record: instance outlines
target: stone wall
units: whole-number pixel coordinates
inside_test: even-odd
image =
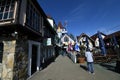
[[[2,80],[13,80],[12,75],[13,77],[13,72],[14,60],[15,48],[16,44],[16,40],[11,40],[13,41],[3,41],[4,45],[3,59],[2,62]]]
[[[28,43],[27,39],[24,39],[20,38],[22,39],[13,40],[7,41],[9,40],[3,41],[4,45],[3,59],[2,62],[2,70],[1,79],[4,80],[26,80],[28,76],[27,74],[28,70],[28,45],[27,41]]]
[[[25,79],[29,76],[27,75],[28,69],[28,49],[27,44],[28,46],[27,40],[21,39],[22,40],[19,39],[16,43],[16,49],[15,58],[14,65],[13,76],[13,80],[27,80]]]

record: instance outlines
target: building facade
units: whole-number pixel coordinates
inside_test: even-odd
[[[118,31],[107,35],[104,39],[105,45],[106,46],[107,54],[118,54],[119,59],[120,57],[120,31]]]
[[[37,0],[1,0],[0,3],[0,33],[1,31],[0,38],[0,78],[3,80],[25,80],[37,71],[39,71],[41,67],[41,57],[43,52],[42,49],[47,46],[43,46],[44,43],[44,39],[46,39],[46,37],[52,40],[52,42],[50,43],[54,44],[54,35],[56,34],[54,30],[52,28],[50,24],[47,20],[47,17],[42,9],[38,3]],[[51,49],[50,47],[51,53],[47,55],[50,55],[54,53],[53,48],[54,45],[52,45]]]
[[[79,46],[83,46],[87,49],[88,49],[92,50],[94,46],[94,40],[89,37],[89,36],[84,33],[83,33],[79,36],[77,36],[77,39]]]
[[[64,28],[61,22],[58,23],[57,32],[59,38],[61,38],[65,33],[66,35],[67,31],[65,27]]]
[[[52,60],[53,62],[53,58],[54,59],[56,55],[55,51],[56,43],[57,43],[56,40],[57,35],[55,27],[56,27],[56,25],[54,19],[50,18],[47,18],[48,21],[44,21],[44,30],[43,28],[44,34],[43,42],[42,51],[41,58],[42,68],[46,67],[48,63],[49,64]]]
[[[95,51],[94,49],[95,53],[97,53],[102,55],[106,55],[107,52],[106,51],[104,39],[106,36],[104,33],[98,31],[97,33],[90,37],[94,40],[95,47]]]

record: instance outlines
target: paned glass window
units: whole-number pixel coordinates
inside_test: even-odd
[[[0,13],[0,21],[2,18],[3,13]]]
[[[26,20],[26,24],[30,26],[28,27],[30,27],[35,30],[38,31],[40,31],[40,26],[41,28],[40,24],[42,24],[40,21],[40,17],[41,19],[40,15],[34,6],[28,1],[27,4],[27,8],[26,15],[27,13]]]
[[[15,0],[0,0],[0,20],[4,20],[13,18],[14,13],[13,15],[14,12],[15,2]]]

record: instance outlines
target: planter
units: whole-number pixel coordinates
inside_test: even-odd
[[[78,60],[79,63],[84,63],[85,61],[85,57],[79,57]]]

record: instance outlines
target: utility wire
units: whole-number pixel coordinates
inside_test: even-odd
[[[117,30],[115,29],[120,30],[116,28],[120,28],[120,25],[116,25],[118,26],[115,26],[103,31],[102,32],[108,33],[112,31],[110,30],[115,31]]]

